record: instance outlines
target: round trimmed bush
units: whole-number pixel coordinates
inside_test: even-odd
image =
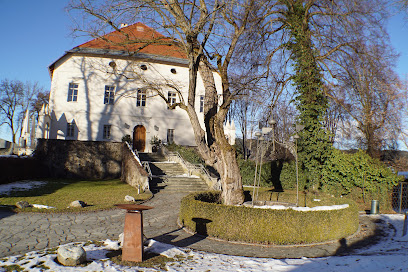
[[[291,209],[283,210],[263,209],[240,206],[230,206],[219,204],[220,192],[202,192],[190,194],[182,199],[179,219],[183,226],[196,233],[226,240],[254,243],[283,245],[284,244],[297,244],[321,242],[344,238],[356,232],[358,228],[358,211],[356,205],[348,200],[334,200],[335,204],[349,204],[349,207],[338,210],[309,211],[305,212]]]

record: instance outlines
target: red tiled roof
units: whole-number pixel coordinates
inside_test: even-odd
[[[109,49],[110,50],[122,50],[130,52],[134,52],[165,56],[168,57],[180,58],[187,59],[182,49],[173,44],[170,44],[171,39],[164,36],[158,32],[142,23],[139,22],[132,25],[121,28],[120,31],[115,31],[90,41],[78,46],[77,48]]]

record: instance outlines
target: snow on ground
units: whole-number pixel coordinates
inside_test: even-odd
[[[26,180],[28,181],[22,181],[6,184],[4,184],[0,185],[0,194],[6,195],[10,193],[12,191],[21,191],[28,190],[45,185],[47,183],[44,181],[30,181]]]
[[[309,211],[319,211],[336,210],[343,209],[349,207],[349,205],[348,204],[344,204],[342,205],[322,206],[318,206],[310,208],[311,207],[291,207],[280,205],[267,205],[257,206],[253,206],[254,208],[267,209],[273,209],[277,210],[288,209],[293,209],[293,210],[306,212]]]
[[[169,262],[166,267],[168,271],[276,271],[280,272],[293,271],[311,272],[320,271],[340,272],[347,271],[370,272],[377,271],[408,271],[408,235],[402,238],[404,215],[374,215],[380,219],[390,224],[393,230],[386,239],[382,240],[379,244],[360,250],[349,256],[340,256],[320,258],[282,259],[243,257],[208,253],[172,246],[151,240],[145,250],[176,258],[176,262]],[[28,271],[44,271],[46,266],[52,271],[160,271],[159,269],[121,266],[113,263],[105,257],[110,249],[117,248],[118,242],[106,240],[103,246],[90,245],[84,246],[89,264],[83,267],[65,267],[55,263],[56,253],[47,254],[45,250],[0,259],[0,271],[5,270],[5,266],[18,265]]]
[[[55,209],[55,207],[47,206],[48,205],[36,204],[32,204],[32,207],[39,209]]]

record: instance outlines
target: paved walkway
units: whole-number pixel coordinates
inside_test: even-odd
[[[306,246],[270,246],[248,245],[219,241],[201,236],[189,234],[177,226],[177,216],[183,194],[169,193],[164,190],[154,195],[152,199],[143,204],[155,207],[155,209],[144,211],[144,234],[149,238],[183,247],[189,247],[193,249],[224,254],[245,256],[283,258],[318,257],[336,254],[345,254],[354,248],[363,247],[381,238],[383,225],[374,223],[375,217],[365,216],[360,216],[361,231],[353,237],[346,240],[331,243]],[[123,231],[124,219],[124,211],[119,209],[96,212],[69,214],[52,214],[22,213],[16,214],[0,210],[0,257],[9,256],[52,247],[71,242],[94,240],[117,239],[119,234]]]

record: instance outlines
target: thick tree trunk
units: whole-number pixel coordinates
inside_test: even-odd
[[[244,198],[242,184],[242,180],[234,148],[227,142],[224,132],[223,125],[226,114],[218,112],[218,97],[215,85],[213,72],[210,68],[208,63],[201,61],[199,67],[199,71],[205,86],[205,99],[204,110],[205,134],[199,123],[194,108],[188,108],[188,111],[195,135],[198,149],[206,163],[214,167],[220,173],[222,192],[222,203],[229,205],[243,204]]]
[[[244,203],[244,196],[242,184],[242,178],[240,174],[240,170],[236,158],[235,150],[231,146],[227,146],[221,149],[221,157],[222,159],[218,167],[221,175],[222,189],[222,195],[223,203],[227,205],[238,205]]]

